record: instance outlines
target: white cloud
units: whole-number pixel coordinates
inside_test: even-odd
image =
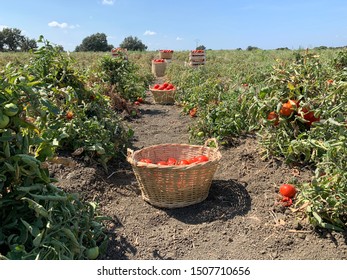
[[[156,32],[148,30],[146,30],[143,35],[147,35],[152,36],[158,34]]]
[[[64,29],[72,29],[77,28],[79,27],[78,23],[77,25],[70,25],[64,22],[62,23],[60,23],[56,21],[52,21],[48,23],[48,26],[52,27],[56,27]]]
[[[179,37],[177,37],[176,40],[179,41],[183,40],[183,38]]]
[[[114,0],[102,0],[102,4],[105,5],[113,5],[114,4]]]

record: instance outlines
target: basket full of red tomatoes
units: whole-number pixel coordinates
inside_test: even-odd
[[[212,138],[207,140],[204,145],[172,144],[163,144],[146,147],[140,150],[135,151],[128,149],[127,161],[131,164],[142,194],[142,198],[146,201],[155,206],[165,208],[176,208],[183,207],[201,202],[207,198],[214,175],[221,159],[221,156],[216,139]],[[214,147],[209,146],[212,142]]]
[[[159,50],[159,55],[161,59],[172,59],[173,53],[175,51],[171,50]]]
[[[156,84],[149,88],[153,95],[155,103],[162,104],[174,104],[175,100],[175,91],[176,89],[174,85],[170,83],[166,82],[162,83],[164,84]]]

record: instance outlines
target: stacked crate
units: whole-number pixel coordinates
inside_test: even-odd
[[[189,54],[189,65],[195,67],[202,65],[205,65],[206,60],[205,51],[203,50],[192,50]]]

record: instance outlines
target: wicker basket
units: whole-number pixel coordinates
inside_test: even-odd
[[[167,52],[159,51],[159,55],[160,59],[172,59],[173,53],[171,52]]]
[[[157,77],[163,77],[165,75],[166,65],[168,63],[164,62],[156,62],[152,61],[152,73]]]
[[[177,208],[192,205],[201,202],[207,198],[213,177],[217,169],[221,156],[216,139],[213,138],[206,141],[204,146],[191,145],[185,144],[164,144],[151,146],[134,152],[133,150],[128,149],[127,161],[131,164],[139,185],[144,200],[155,206],[165,208]],[[165,166],[140,162],[138,161],[142,158],[148,158],[155,162],[166,160],[170,157],[174,157],[178,160],[197,156],[200,155],[205,155],[209,157],[209,161],[197,164]],[[215,142],[216,148],[211,148],[207,146],[211,141]]]
[[[152,93],[154,98],[155,103],[160,104],[166,105],[170,105],[175,103],[175,89],[171,90],[159,90],[149,88]]]

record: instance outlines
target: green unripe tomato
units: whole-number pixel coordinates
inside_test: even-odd
[[[4,114],[10,117],[15,116],[18,112],[19,109],[18,109],[17,105],[13,103],[9,103],[4,106]]]
[[[97,246],[90,248],[86,250],[86,257],[90,260],[95,260],[99,255],[99,247]]]
[[[6,128],[10,121],[10,119],[7,115],[3,114],[0,111],[0,129]]]

